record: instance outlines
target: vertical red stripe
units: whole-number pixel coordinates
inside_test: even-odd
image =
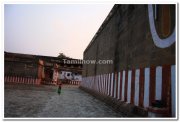
[[[107,86],[106,81],[106,74],[104,75],[105,81],[104,79],[105,84],[104,89],[104,94],[106,94],[106,84]]]
[[[19,81],[18,80],[18,77],[16,75],[15,82]]]
[[[103,94],[105,94],[105,74],[103,74]]]
[[[103,82],[103,78],[101,74],[100,76],[101,80],[100,78],[100,84],[101,88],[100,89],[102,94]]]
[[[94,80],[95,76],[93,76],[93,81],[92,88],[94,91]],[[82,83],[81,81],[80,83]]]
[[[21,77],[21,83],[23,83],[23,77]]]
[[[111,95],[111,72],[109,75],[109,95]]]
[[[132,69],[132,73],[131,86],[131,104],[134,104],[134,100],[135,86],[135,69]]]
[[[12,79],[14,83],[15,81],[15,76],[12,76]]]
[[[10,80],[10,76],[8,76],[8,82],[12,82]]]
[[[94,76],[94,83],[93,87],[95,87],[92,89],[96,90],[96,86],[95,88],[96,85],[96,76]]]
[[[100,76],[99,74],[98,81],[98,90],[100,93]]]
[[[139,106],[143,107],[144,95],[144,68],[140,68],[140,74],[139,87]]]
[[[120,79],[120,88],[119,86],[120,90],[120,97],[119,97],[121,101],[122,95],[122,81],[123,77],[122,79],[123,75],[123,71],[120,71],[121,76]]]
[[[97,90],[97,76],[95,76],[95,90]]]
[[[25,84],[29,83],[28,82],[28,78],[25,78]]]
[[[103,75],[101,75],[101,93],[103,93]]]
[[[165,104],[167,107],[167,103],[168,91],[169,93],[168,88],[168,82],[171,81],[170,72],[170,66],[166,65],[165,64],[162,68],[162,99],[165,103]]]
[[[27,78],[27,84],[29,84],[29,78]]]
[[[106,83],[105,88],[105,93],[107,96],[107,73],[105,76],[105,85]]]
[[[105,92],[104,91],[104,75],[101,75],[101,86],[102,90],[101,88],[101,93]]]
[[[104,75],[102,75],[102,93],[104,93]]]
[[[96,76],[96,92],[98,89],[98,76]]]
[[[115,81],[115,76],[113,72],[112,76],[113,74],[112,85],[112,97],[114,97],[114,86],[115,88],[114,84],[115,86],[114,79]]]
[[[95,75],[93,78],[93,90],[95,90]]]
[[[100,91],[102,94],[102,75],[100,75]]]
[[[115,75],[116,88],[116,98],[118,98],[118,71]]]
[[[151,67],[150,70],[150,88],[149,86],[150,90],[149,95],[150,93],[149,98],[149,105],[151,106],[153,101],[155,100],[155,84],[156,86],[155,82],[156,84],[155,80],[156,68],[155,67]]]
[[[19,78],[17,75],[15,83],[16,82],[18,82]]]
[[[23,77],[21,77],[21,81],[18,83],[23,83]]]
[[[99,75],[99,92],[101,92],[101,75]]]
[[[24,78],[23,76],[22,82],[24,85]]]
[[[162,101],[164,102],[165,106],[165,107],[169,108],[169,115],[171,115],[171,66],[169,65],[164,65],[162,68]]]
[[[22,78],[21,76],[20,83],[22,83]]]
[[[16,76],[14,76],[14,80],[16,83]]]
[[[17,81],[12,81],[18,83],[19,81],[19,77],[17,77]]]
[[[96,88],[98,92],[98,86],[99,76],[97,76],[97,88]]]
[[[106,94],[106,73],[104,76],[104,94]]]
[[[125,86],[124,91],[125,89],[124,94],[124,100],[126,103],[127,99],[127,93],[128,81],[128,70],[126,70],[125,75]]]
[[[108,96],[108,73],[106,76],[106,93]]]
[[[96,86],[96,91],[98,91],[98,74],[96,77],[96,85],[95,88]]]
[[[107,74],[107,96],[109,92],[109,90],[108,92],[109,82],[109,74]]]
[[[98,81],[99,85],[99,92],[101,92],[101,75],[99,75],[99,83]]]
[[[100,75],[98,75],[98,92],[100,92]]]
[[[39,79],[36,79],[37,85],[39,85]]]
[[[30,84],[30,78],[28,78],[28,84]]]
[[[96,90],[96,86],[97,78],[96,77],[98,76],[95,76],[94,79],[94,90]]]

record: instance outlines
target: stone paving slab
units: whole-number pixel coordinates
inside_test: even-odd
[[[62,90],[62,94],[60,95],[57,94],[52,97],[46,105],[47,106],[43,109],[44,110],[37,115],[40,117],[115,117],[120,116],[117,114],[102,102],[96,99],[90,95],[84,92],[77,88],[63,88]]]
[[[87,93],[81,90],[76,86],[68,86],[64,85],[62,89],[62,91],[61,95],[58,95],[56,91],[57,87],[53,86],[45,87],[39,89],[38,91],[37,88],[33,88],[37,90],[29,89],[30,90],[20,89],[6,88],[5,91],[5,117],[44,117],[42,118],[51,117],[63,118],[66,117],[121,117],[121,115],[120,115],[107,106],[102,102],[96,99]]]

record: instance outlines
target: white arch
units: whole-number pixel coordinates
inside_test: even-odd
[[[149,21],[150,25],[150,29],[154,44],[158,47],[160,48],[164,48],[168,47],[174,43],[175,41],[175,28],[172,34],[168,37],[164,39],[161,39],[158,35],[155,27],[154,20],[153,12],[153,8],[151,4],[149,4],[148,7]]]

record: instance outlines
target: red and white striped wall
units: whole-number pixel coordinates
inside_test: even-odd
[[[73,80],[72,80],[68,82],[68,84],[75,85],[79,85],[81,81]]]
[[[21,77],[15,76],[5,76],[4,79],[5,83],[17,83],[26,84],[30,84],[39,85],[40,83],[40,79],[34,78]]]
[[[136,69],[129,70],[125,70],[118,72],[99,75],[96,76],[84,77],[80,85],[87,88],[94,90],[101,93],[115,98],[125,102],[133,104],[140,107],[147,108],[151,105],[154,100],[161,100],[165,102],[166,107],[170,108],[170,109],[172,116],[175,116],[175,87],[175,65],[165,65],[163,66],[151,67]]]

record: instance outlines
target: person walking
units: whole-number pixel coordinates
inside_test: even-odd
[[[61,90],[62,84],[61,81],[58,86],[58,94],[60,95],[61,94]]]

